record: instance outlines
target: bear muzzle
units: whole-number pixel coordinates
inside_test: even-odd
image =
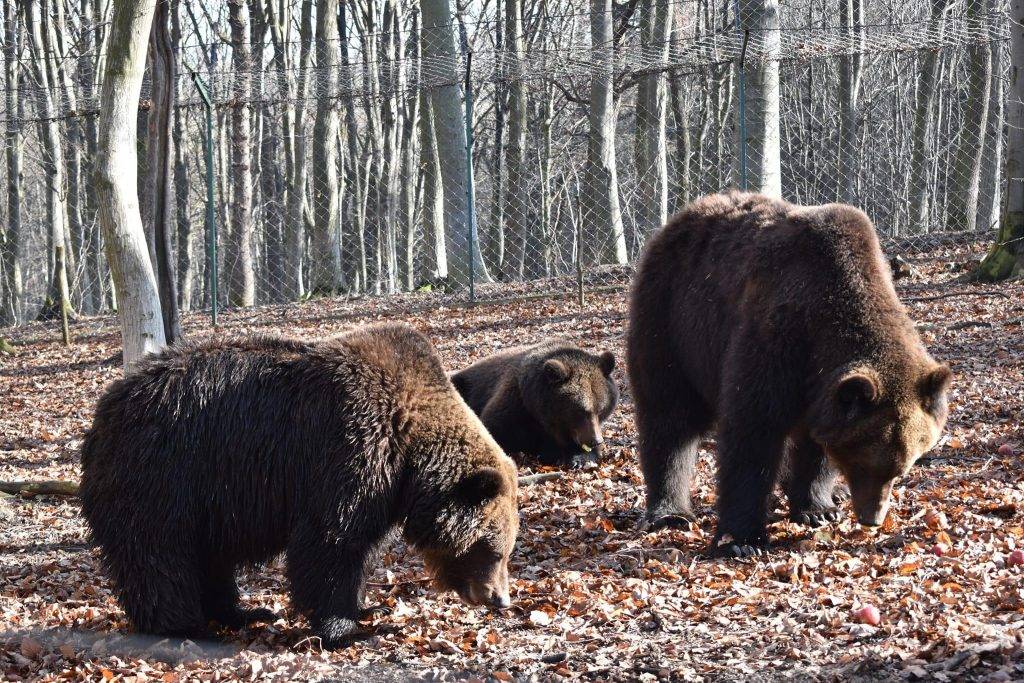
[[[590,420],[579,428],[573,430],[572,438],[577,446],[584,451],[588,453],[593,453],[598,456],[602,455],[604,451],[604,440],[600,425],[596,416],[593,416]]]
[[[511,601],[508,586],[499,587],[483,584],[473,584],[463,591],[459,591],[460,598],[467,604],[473,606],[485,606],[497,609],[504,609],[511,606]]]
[[[888,512],[890,501],[890,495],[894,479],[880,484],[870,483],[858,483],[850,482],[851,500],[858,522],[863,525],[874,527],[881,526],[884,522]]]

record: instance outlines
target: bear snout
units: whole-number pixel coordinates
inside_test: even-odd
[[[881,526],[884,522],[888,512],[890,501],[890,494],[893,482],[889,481],[879,485],[858,485],[851,483],[851,499],[858,522],[863,525],[874,527]]]

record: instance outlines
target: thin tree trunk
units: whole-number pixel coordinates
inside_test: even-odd
[[[583,230],[590,256],[590,260],[599,263],[623,264],[627,262],[627,253],[618,186],[615,137],[616,117],[614,99],[613,27],[612,0],[590,0],[590,26],[593,69],[590,80],[589,117],[589,133],[583,204]]]
[[[839,184],[838,198],[848,203],[856,203],[856,182],[860,161],[858,157],[859,123],[859,101],[862,67],[863,33],[864,13],[863,0],[839,0],[839,19],[842,30],[850,32],[854,38],[854,53],[840,58],[839,72],[840,130],[840,141],[838,150]]]
[[[668,180],[666,127],[667,109],[667,97],[665,73],[659,69],[640,77],[637,95],[635,159],[639,197],[636,228],[640,240],[666,222],[668,209]],[[667,63],[672,21],[672,0],[643,0],[641,7],[640,29],[643,60],[645,64],[656,66]]]
[[[739,0],[739,20],[741,29],[750,31],[749,53],[757,56],[753,63],[747,62],[743,68],[745,94],[744,119],[739,127],[741,136],[745,128],[746,165],[749,188],[771,196],[781,197],[780,100],[779,59],[781,44],[779,6],[778,0]]]
[[[312,292],[321,295],[335,294],[343,289],[338,237],[339,191],[337,172],[340,126],[337,108],[338,71],[341,60],[339,45],[338,14],[338,0],[317,0],[316,42],[317,83],[316,92],[317,109],[313,132],[313,212],[314,220],[311,241],[310,287]]]
[[[448,275],[447,255],[444,238],[444,209],[440,162],[437,152],[431,101],[427,91],[424,89],[420,91],[421,105],[421,113],[419,129],[421,152],[420,159],[424,179],[422,204],[423,208],[423,234],[430,251],[431,263],[430,278],[445,279]]]
[[[929,176],[933,169],[933,165],[929,160],[932,154],[935,125],[934,113],[939,64],[939,53],[934,50],[928,50],[922,55],[919,75],[912,136],[913,140],[910,165],[910,189],[909,196],[912,214],[911,218],[910,231],[916,233],[928,232],[934,201],[929,196]],[[942,18],[947,0],[931,0],[931,19],[940,23],[940,36],[942,29]]]
[[[504,207],[502,212],[507,233],[507,252],[502,262],[502,277],[507,281],[522,279],[523,275],[528,227],[530,223],[528,213],[528,189],[526,185],[526,125],[527,107],[525,85],[521,71],[521,61],[524,57],[523,0],[504,0],[505,12],[504,31],[505,55],[508,71],[511,75],[508,81],[508,118],[505,154],[505,185],[503,193]]]
[[[156,0],[124,0],[114,4],[100,104],[99,139],[95,178],[100,221],[107,258],[118,293],[118,310],[122,330],[124,366],[127,372],[147,352],[159,350],[165,343],[157,282],[151,263],[138,207],[136,140],[136,112],[144,73],[146,52]]]
[[[968,66],[967,91],[964,103],[964,118],[954,155],[952,183],[948,213],[948,223],[954,230],[976,231],[979,196],[979,187],[989,104],[988,92],[992,68],[991,51],[987,45],[968,46]],[[976,20],[980,18],[984,9],[983,0],[965,0],[965,9],[968,17]]]
[[[978,231],[989,231],[997,229],[1001,209],[1002,191],[1000,174],[1002,170],[1003,138],[1005,104],[1004,81],[1003,77],[1005,64],[1004,53],[1005,45],[1001,40],[990,44],[992,67],[989,84],[989,115],[986,127],[987,141],[985,147],[992,152],[983,155],[981,177],[979,184],[980,192],[977,225]],[[1002,3],[998,0],[990,0],[990,16],[997,16]]]
[[[22,319],[22,296],[21,247],[22,233],[21,218],[23,138],[19,113],[21,102],[19,96],[20,72],[21,19],[16,0],[4,0],[4,46],[6,98],[5,102],[7,114],[5,142],[7,201],[7,220],[2,232],[0,246],[4,281],[0,287],[4,295],[0,303],[0,325],[15,325]]]
[[[297,300],[303,293],[304,216],[308,170],[305,125],[306,99],[308,90],[307,76],[312,58],[313,23],[312,16],[313,0],[303,0],[300,14],[298,75],[295,88],[296,102],[294,118],[290,121],[285,120],[283,134],[292,151],[289,157],[291,161],[288,170],[286,225],[285,229],[286,253],[284,295],[290,301]],[[278,41],[281,51],[287,50],[287,43],[282,36]],[[282,15],[278,22],[288,22],[287,18]],[[283,13],[285,9],[283,5],[279,11]]]
[[[252,191],[251,92],[251,63],[248,0],[228,0],[229,22],[231,28],[233,96],[235,100],[231,109],[231,224],[227,253],[225,257],[228,273],[228,300],[231,305],[245,307],[255,305],[255,274],[252,239]]]
[[[1010,0],[1009,7],[1010,26],[1018,28],[1010,31],[1009,74],[1005,112],[1008,134],[1005,149],[1005,161],[1006,197],[995,242],[980,266],[977,274],[982,280],[995,281],[1024,276],[1024,32],[1018,29],[1024,23],[1024,0]]]
[[[185,151],[184,122],[185,111],[176,108],[172,110],[173,122],[173,165],[174,205],[176,224],[177,248],[177,260],[176,267],[179,308],[188,311],[192,305],[196,274],[194,261],[192,257],[193,226],[189,210],[189,182],[187,161]],[[171,0],[170,12],[171,22],[171,50],[176,72],[181,39],[181,29],[179,11],[179,0]]]
[[[468,195],[474,188],[467,187],[468,171],[466,154],[467,140],[460,84],[461,77],[457,59],[451,10],[447,0],[420,0],[423,29],[423,48],[424,62],[429,64],[431,109],[433,116],[436,147],[441,169],[441,184],[444,206],[444,227],[449,277],[458,285],[464,286],[470,283],[470,262],[473,264],[474,277],[477,282],[489,282],[490,278],[480,252],[479,240],[470,240],[471,219]]]
[[[157,0],[151,35],[151,107],[148,119],[147,165],[149,222],[151,220],[156,260],[153,264],[157,277],[166,342],[170,344],[182,337],[178,309],[177,284],[173,265],[172,188],[172,156],[170,135],[172,110],[175,102],[176,80],[175,60],[169,34],[169,0]]]

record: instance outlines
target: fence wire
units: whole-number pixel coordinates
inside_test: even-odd
[[[773,28],[743,26],[731,12],[692,2],[631,3],[633,15],[596,0],[584,11],[538,16],[518,25],[507,19],[430,25],[411,7],[393,31],[365,31],[346,40],[249,42],[246,69],[233,59],[241,43],[187,42],[180,48],[174,114],[172,263],[179,305],[185,311],[211,308],[212,253],[216,252],[219,306],[290,304],[315,296],[415,292],[443,299],[500,299],[539,294],[565,294],[625,284],[647,237],[673,213],[700,195],[730,187],[777,188],[786,199],[810,205],[843,200],[866,210],[891,253],[992,240],[1005,184],[1002,156],[1009,24],[1001,6],[950,6],[938,12],[926,2],[874,11],[844,22],[812,5],[786,4]],[[58,87],[42,87],[26,67],[18,91],[4,91],[0,218],[0,324],[19,324],[53,313],[56,243],[65,247],[73,307],[80,314],[104,313],[117,305],[100,241],[89,170],[96,139],[97,89],[88,54],[64,60],[70,76]],[[206,111],[192,78],[204,80],[212,98],[213,166],[206,166]],[[140,138],[144,139],[150,102],[148,77],[140,104]],[[206,220],[208,184],[213,186],[215,239]],[[146,184],[145,149],[141,149],[139,175]]]

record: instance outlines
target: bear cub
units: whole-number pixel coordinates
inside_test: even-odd
[[[185,637],[204,637],[210,621],[232,627],[276,618],[269,611],[241,609],[234,573],[240,566],[264,562],[284,551],[293,605],[307,614],[324,647],[334,647],[363,634],[356,622],[365,615],[364,584],[381,544],[399,527],[409,545],[420,552],[440,587],[456,591],[468,604],[509,605],[508,562],[518,529],[516,468],[453,389],[429,340],[405,325],[387,324],[361,329],[319,342],[267,337],[176,346],[142,360],[134,372],[112,384],[100,400],[82,450],[81,506],[121,604],[137,631]]]
[[[865,525],[880,525],[886,517],[892,485],[937,441],[948,417],[946,394],[952,373],[929,356],[899,299],[872,223],[864,213],[847,205],[799,206],[761,195],[733,192],[701,198],[677,215],[647,242],[632,288],[627,343],[627,364],[639,435],[639,456],[647,491],[647,518],[654,527],[693,517],[690,491],[699,438],[716,426],[718,439],[718,524],[714,552],[747,555],[767,544],[768,500],[778,478],[787,496],[792,520],[816,525],[839,517],[832,495],[838,472],[846,478],[857,519]]]
[[[522,453],[537,456],[543,464],[578,467],[603,454],[604,442],[601,425],[613,412],[619,397],[618,388],[611,375],[615,365],[614,355],[609,350],[594,355],[564,340],[549,340],[532,346],[516,348],[493,354],[452,375],[452,382],[472,410],[476,412],[500,446],[508,453]]]

